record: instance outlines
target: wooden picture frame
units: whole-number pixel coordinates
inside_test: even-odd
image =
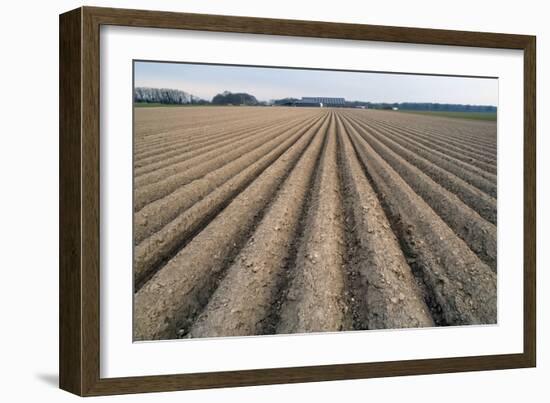
[[[60,15],[60,337],[60,388],[84,396],[288,383],[472,371],[534,367],[536,363],[536,296],[535,292],[536,238],[536,127],[536,41],[534,36],[366,25],[240,17],[86,7],[82,7]],[[524,302],[523,353],[498,355],[283,368],[116,378],[100,378],[99,247],[100,243],[99,204],[100,173],[99,120],[100,29],[102,25],[195,30],[231,33],[244,33],[460,46],[523,50],[524,54],[524,266]]]

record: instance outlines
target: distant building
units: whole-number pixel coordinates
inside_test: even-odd
[[[399,110],[399,108],[397,107],[392,107],[392,110],[395,111]]]
[[[295,106],[306,107],[344,107],[346,102],[344,98],[315,97],[302,97],[301,100],[297,100],[295,103]]]

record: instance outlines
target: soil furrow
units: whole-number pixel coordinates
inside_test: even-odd
[[[496,323],[497,313],[496,275],[443,221],[419,195],[415,193],[396,171],[387,164],[358,134],[348,130],[353,144],[368,177],[380,199],[396,235],[419,282],[425,289],[425,299],[437,324],[441,325],[486,324]]]
[[[434,148],[428,144],[421,142],[414,136],[412,136],[407,132],[408,128],[394,125],[392,128],[388,127],[382,128],[381,131],[385,134],[392,136],[406,142],[414,144],[415,146],[423,149],[428,152],[435,153],[438,155],[442,155],[453,161],[458,161],[463,168],[482,176],[486,179],[496,183],[496,177],[495,173],[492,173],[471,163],[471,159],[467,158],[457,157],[463,155],[459,152],[455,153],[451,147],[448,151],[445,147]],[[371,121],[363,119],[363,122],[367,123]],[[494,168],[496,165],[490,165]],[[450,151],[452,155],[447,152]]]
[[[136,158],[134,163],[136,176],[140,176],[147,173],[171,164],[175,162],[182,161],[190,156],[199,155],[208,151],[216,146],[223,146],[229,142],[238,140],[246,137],[253,136],[269,129],[281,126],[288,125],[289,120],[287,119],[271,124],[266,123],[229,130],[225,128],[221,128],[219,134],[206,140],[192,138],[183,137],[179,139],[178,143],[168,146],[159,146],[158,151],[146,157]],[[302,118],[291,119],[291,122],[298,123],[306,119]]]
[[[280,321],[277,327],[277,333],[294,333],[348,330],[352,328],[351,313],[346,303],[345,288],[344,247],[345,247],[341,190],[337,172],[336,151],[336,128],[334,120],[331,120],[326,146],[321,160],[320,175],[314,189],[314,201],[309,213],[305,230],[300,245],[293,277],[290,282],[286,298],[281,307]]]
[[[422,130],[417,130],[385,122],[381,122],[374,120],[369,120],[370,123],[376,124],[383,129],[400,129],[406,132],[410,136],[424,140],[438,146],[447,147],[460,153],[488,164],[496,165],[496,150],[488,150],[482,146],[477,146],[471,141],[469,142],[459,141],[454,138],[446,137],[440,132],[433,132],[428,129]]]
[[[216,147],[221,147],[232,142],[245,138],[253,138],[257,135],[268,129],[279,126],[283,126],[286,122],[279,122],[281,123],[270,125],[266,125],[250,129],[227,132],[221,135],[221,137],[195,146],[188,146],[191,142],[187,140],[183,142],[180,146],[167,152],[162,154],[162,158],[158,156],[150,157],[139,162],[139,168],[137,161],[135,165],[134,176],[138,177],[165,167],[172,164],[184,161],[207,152]]]
[[[151,110],[145,109],[135,109],[136,140],[139,144],[148,145],[161,144],[165,141],[180,137],[188,132],[193,137],[208,136],[221,128],[234,127],[244,127],[257,121],[269,122],[280,119],[288,119],[307,115],[302,111],[298,111],[292,108],[281,108],[276,111],[271,110],[268,117],[264,111],[254,108],[242,107],[229,113],[221,108],[211,108],[200,111],[196,108],[185,108],[171,111],[170,115],[161,116],[159,110],[152,112],[158,119],[152,119]],[[147,126],[152,129],[149,134],[139,133],[144,130],[143,126]]]
[[[306,131],[300,132],[252,165],[245,169],[171,221],[160,230],[145,239],[135,247],[134,266],[134,280],[137,288],[168,259],[184,246],[186,242],[219,213],[247,186],[257,178],[261,178],[261,174],[272,164],[277,164],[281,156],[295,155],[302,150],[327,118],[321,117],[318,122]]]
[[[313,130],[309,135],[305,135],[291,148],[271,165],[248,187],[240,194],[213,220],[160,270],[135,294],[134,313],[134,340],[151,340],[178,337],[190,324],[196,315],[206,304],[224,271],[238,252],[257,221],[261,219],[264,210],[313,138],[317,130]]]
[[[431,314],[417,285],[415,279],[397,240],[382,209],[377,196],[363,172],[351,143],[341,121],[338,119],[338,130],[340,170],[345,197],[344,202],[346,213],[347,233],[350,238],[348,242],[348,268],[352,293],[352,304],[355,308],[354,329],[375,329],[434,326]]]
[[[446,153],[446,154],[464,162],[474,166],[493,175],[496,174],[496,160],[488,162],[478,157],[448,145],[437,144],[430,140],[415,134],[409,134],[409,129],[402,127],[394,130],[400,130],[406,134],[406,137],[432,150]]]
[[[440,185],[460,198],[466,204],[478,213],[481,217],[496,225],[497,213],[497,209],[496,200],[478,189],[470,185],[461,179],[411,151],[393,141],[378,130],[365,124],[359,123],[363,130],[372,136],[405,160],[419,169],[430,177]]]
[[[435,137],[444,139],[448,138],[462,141],[468,144],[484,148],[492,154],[496,154],[496,123],[492,122],[485,122],[460,119],[445,118],[423,115],[425,116],[403,113],[383,113],[369,111],[369,117],[396,127],[405,127],[418,132],[431,134]]]
[[[387,111],[340,108],[314,108],[215,106],[168,108],[136,108],[134,140],[133,340],[218,337],[485,324],[497,324],[497,230],[496,123]]]
[[[200,125],[191,127],[178,127],[168,131],[160,132],[154,138],[150,137],[146,139],[142,138],[139,139],[138,147],[136,151],[140,152],[155,149],[159,149],[163,147],[172,147],[183,140],[198,139],[206,139],[218,136],[227,131],[229,123],[232,131],[238,131],[244,129],[248,129],[261,124],[270,125],[277,121],[284,121],[284,116],[269,118],[258,116],[256,117],[250,117],[233,122],[226,121],[215,124],[211,122]]]
[[[147,186],[157,182],[161,182],[175,175],[181,174],[184,171],[210,161],[221,155],[230,156],[238,156],[247,152],[264,144],[268,141],[277,138],[293,128],[312,122],[315,118],[287,123],[281,125],[260,130],[251,135],[247,135],[242,138],[233,138],[227,143],[218,143],[196,153],[194,152],[189,154],[180,160],[166,160],[167,164],[159,169],[155,169],[145,174],[135,177],[134,184],[138,188]],[[143,168],[147,168],[151,165],[149,165]]]
[[[150,203],[134,214],[134,243],[138,244],[146,238],[159,231],[177,216],[205,197],[211,192],[256,162],[261,160],[264,155],[272,155],[271,159],[264,159],[262,165],[276,158],[277,154],[294,142],[310,128],[307,126],[294,133],[290,131],[264,144],[255,150],[244,155],[231,162],[180,188],[160,199]],[[310,127],[314,125],[319,123],[320,117],[316,122],[312,122]]]
[[[277,297],[279,285],[284,283],[287,274],[284,270],[288,262],[302,211],[325,136],[326,124],[318,133],[295,167],[252,236],[237,257],[206,307],[192,327],[189,333],[189,337],[205,337],[251,335],[265,333],[266,326],[265,322]]]
[[[493,157],[496,155],[496,137],[493,138],[495,126],[487,122],[482,126],[476,124],[471,127],[471,122],[464,121],[450,120],[442,124],[432,125],[427,117],[414,117],[410,115],[406,116],[399,114],[390,116],[391,118],[382,119],[376,114],[369,114],[366,118],[392,128],[406,130],[409,135],[418,135],[427,136],[427,139],[449,140],[459,142],[487,154],[488,156]],[[470,126],[466,131],[469,134],[465,134],[464,128]]]
[[[148,204],[164,197],[181,187],[238,158],[245,152],[261,153],[270,148],[274,147],[288,137],[312,124],[313,120],[307,120],[282,133],[273,139],[267,142],[263,139],[259,139],[243,145],[239,148],[235,149],[224,154],[220,154],[215,150],[208,153],[211,158],[205,160],[201,163],[188,168],[157,181],[134,189],[134,211],[138,211]]]
[[[473,251],[495,271],[497,266],[496,245],[496,226],[487,221],[465,204],[454,194],[448,191],[420,170],[403,159],[368,133],[357,128],[355,122],[348,121],[352,132],[356,133],[374,149],[408,184],[468,245]]]
[[[135,116],[136,138],[139,142],[147,142],[162,138],[176,132],[179,133],[189,130],[196,134],[209,135],[211,130],[227,125],[231,126],[246,125],[248,121],[263,117],[265,120],[265,112],[253,107],[242,107],[235,111],[229,111],[223,107],[210,107],[208,108],[179,108],[175,109],[161,108],[149,109],[151,108],[135,108]],[[279,112],[273,111],[272,116],[276,116],[283,117],[292,114],[292,110],[281,110]]]
[[[496,181],[496,175],[484,171],[479,168],[435,150],[430,149],[416,142],[409,137],[392,130],[386,130],[382,132],[384,137],[392,140],[396,143],[442,168],[459,177],[468,183],[483,191],[491,197],[496,198],[497,194]]]

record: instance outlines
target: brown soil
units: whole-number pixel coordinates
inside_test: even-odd
[[[224,208],[243,190],[263,172],[269,165],[273,163],[290,147],[294,149],[301,146],[309,137],[314,135],[321,123],[320,120],[306,130],[299,132],[261,158],[254,164],[249,166],[194,204],[156,232],[136,245],[134,267],[136,283],[140,283],[146,275],[154,271],[164,261],[180,249],[195,233]],[[136,215],[134,228],[137,228],[139,215]]]
[[[350,287],[352,291],[351,300],[354,312],[354,327],[358,329],[376,329],[433,326],[433,320],[410,268],[380,204],[377,195],[364,174],[341,120],[339,118],[338,127],[339,134],[341,170],[344,186],[344,194],[350,195],[344,199],[346,210],[346,221],[348,230],[348,240],[347,255]]]
[[[496,226],[485,220],[461,201],[457,195],[448,191],[430,178],[424,172],[410,164],[374,138],[367,131],[357,132],[353,122],[349,126],[352,131],[362,138],[399,174],[416,193],[424,199],[427,203],[468,245],[476,253],[496,271]]]
[[[496,323],[496,123],[367,110],[303,108],[199,107],[195,108],[135,108],[134,281],[134,339],[139,340],[380,329]]]
[[[203,229],[159,270],[136,292],[134,306],[135,338],[143,340],[176,337],[179,330],[186,328],[207,302],[228,265],[234,258],[262,215],[268,203],[276,193],[278,188],[309,144],[317,131],[311,129],[303,136],[278,159],[267,168],[252,184],[245,189]]]
[[[344,243],[344,225],[341,190],[338,175],[336,155],[336,126],[333,114],[329,129],[328,136],[313,190],[313,199],[308,212],[304,233],[301,238],[294,271],[285,296],[285,300],[280,309],[280,319],[277,328],[277,333],[296,333],[347,330],[351,328],[351,318],[345,296]]]
[[[486,172],[466,162],[459,160],[439,151],[429,148],[415,141],[414,138],[398,130],[383,128],[383,134],[380,138],[391,140],[417,155],[426,159],[438,166],[446,170],[488,194],[493,197],[496,197],[496,176]],[[374,124],[370,121],[370,125]]]
[[[328,124],[328,119],[318,132],[315,138],[294,168],[262,220],[229,269],[226,276],[191,329],[189,336],[194,337],[264,334],[270,325],[267,321],[282,285],[286,283],[287,269],[293,259],[292,246],[298,231],[300,221],[315,169],[322,146]]]

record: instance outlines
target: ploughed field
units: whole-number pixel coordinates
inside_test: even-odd
[[[496,229],[496,123],[391,112],[351,109],[252,107],[135,108],[134,187],[134,339],[140,340],[336,331],[497,323]]]

